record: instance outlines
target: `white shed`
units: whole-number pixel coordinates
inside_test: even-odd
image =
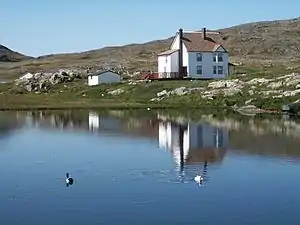
[[[122,80],[122,76],[117,73],[107,70],[109,71],[104,71],[94,73],[96,74],[90,75],[88,77],[88,85],[90,86],[102,84],[115,83],[119,82]]]

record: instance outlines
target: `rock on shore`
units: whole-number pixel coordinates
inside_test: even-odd
[[[81,79],[82,78],[87,76],[79,72],[81,71],[71,70],[58,70],[57,72],[49,73],[51,72],[45,73],[39,73],[31,74],[33,73],[28,73],[15,80],[15,85],[22,88],[26,89],[29,92],[47,92],[50,88],[51,86],[62,83],[69,82],[70,82],[77,78]]]

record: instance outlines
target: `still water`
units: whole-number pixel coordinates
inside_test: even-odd
[[[205,115],[193,120],[182,117],[172,117],[166,112],[136,112],[114,111],[101,112],[83,111],[46,111],[42,112],[0,112],[0,178],[0,212],[1,224],[44,225],[57,224],[88,225],[101,224],[124,225],[189,224],[224,225],[257,224],[255,225],[300,224],[299,210],[300,206],[299,190],[300,186],[300,123],[287,119],[221,118]],[[65,181],[67,172],[74,178],[74,184],[67,187]],[[194,178],[198,174],[205,177],[201,185],[195,183]]]

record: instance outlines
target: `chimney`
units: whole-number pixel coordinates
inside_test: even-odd
[[[179,30],[179,50],[178,65],[178,69],[179,77],[182,78],[183,76],[183,49],[182,51],[183,47],[183,30],[181,27]]]
[[[206,30],[205,26],[202,30],[202,36],[205,41],[206,39]]]

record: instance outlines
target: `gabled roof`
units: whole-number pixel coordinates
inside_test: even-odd
[[[191,52],[196,52],[194,51],[201,52],[212,52],[216,51],[219,47],[222,47],[226,52],[226,50],[222,45],[222,44],[215,42],[215,40],[208,36],[209,34],[209,32],[207,32],[206,37],[204,40],[202,32],[184,32],[183,35],[183,43],[188,51]]]
[[[107,72],[111,72],[117,74],[121,76],[120,74],[114,71],[110,70],[101,70],[97,71],[94,73],[88,76],[98,76],[102,74]]]
[[[219,47],[223,48],[227,53],[227,51],[224,46],[220,43],[216,42],[212,37],[213,36],[217,37],[217,41],[218,39],[219,41],[221,36],[219,32],[207,31],[206,32],[206,37],[204,41],[203,34],[200,30],[195,32],[184,32],[183,35],[183,43],[186,48],[188,52],[213,52],[217,51]],[[178,32],[177,32],[174,38],[170,47],[170,49],[179,34]],[[167,51],[159,54],[159,55],[163,55],[172,50]]]
[[[158,56],[166,55],[170,55],[180,50],[176,49],[171,49],[166,51],[165,51],[158,54]]]

